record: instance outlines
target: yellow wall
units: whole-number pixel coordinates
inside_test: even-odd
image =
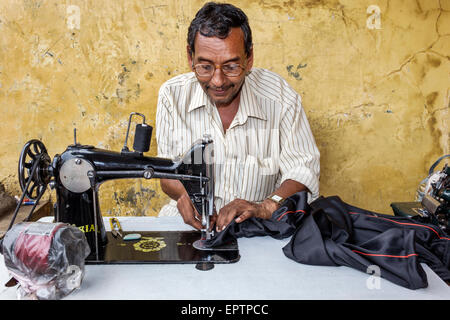
[[[300,93],[321,153],[321,195],[337,195],[351,204],[379,212],[392,213],[389,204],[394,201],[412,201],[417,186],[434,160],[443,153],[449,153],[450,15],[450,0],[332,0],[262,1],[230,1],[247,12],[254,35],[255,66],[267,68],[280,74]],[[188,24],[204,1],[176,0],[163,2],[154,0],[0,0],[0,180],[11,193],[18,194],[17,163],[21,149],[29,139],[38,138],[44,142],[51,157],[62,152],[73,140],[73,127],[77,128],[79,142],[118,151],[122,148],[129,112],[143,112],[154,126],[158,89],[165,80],[188,71],[185,49]],[[160,191],[158,181],[128,180],[106,183],[100,188],[103,215],[154,215],[168,198]],[[153,137],[149,155],[156,155],[156,143]],[[370,5],[376,5],[380,13],[379,20]]]

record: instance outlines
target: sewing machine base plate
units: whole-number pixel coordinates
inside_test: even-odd
[[[187,264],[210,263],[219,264],[234,263],[239,261],[240,257],[237,242],[236,240],[227,245],[235,248],[235,250],[218,251],[212,250],[198,250],[192,244],[199,239],[201,235],[199,231],[131,231],[127,232],[123,232],[122,236],[133,233],[137,233],[141,234],[141,240],[125,241],[120,237],[115,238],[109,231],[107,235],[108,242],[106,246],[99,248],[98,260],[94,249],[86,260],[86,264]]]

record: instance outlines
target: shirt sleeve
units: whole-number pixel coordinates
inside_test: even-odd
[[[281,179],[280,184],[288,179],[296,181],[306,186],[311,193],[308,199],[311,201],[319,197],[319,192],[320,158],[320,154],[311,131],[309,123],[301,103],[301,98],[297,95],[297,104],[292,106],[288,106],[285,113],[282,117],[280,127],[280,143],[281,147],[280,160],[280,171]]]
[[[163,158],[167,158],[171,159],[174,158],[174,151],[172,135],[173,129],[173,122],[172,111],[173,107],[170,103],[168,97],[165,86],[163,84],[159,92],[157,107],[156,118],[156,130],[157,152],[157,156]]]

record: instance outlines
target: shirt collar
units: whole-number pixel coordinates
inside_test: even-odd
[[[210,100],[206,94],[203,90],[200,84],[197,80],[194,75],[195,80],[192,84],[194,88],[193,92],[193,96],[190,103],[188,107],[188,112],[190,112],[201,107],[203,107],[207,106],[209,110],[209,108],[213,105]]]
[[[263,120],[267,120],[266,114],[258,103],[256,97],[254,93],[250,88],[250,86],[248,76],[245,81],[241,90],[241,93],[239,109],[237,115],[239,123],[241,124],[245,123],[248,117],[252,117],[257,118]],[[201,107],[207,107],[208,111],[214,106],[206,94],[203,90],[199,82],[195,80],[194,84],[195,88],[194,93],[188,108],[188,112],[190,112]]]
[[[241,92],[240,103],[239,107],[238,114],[241,118],[243,124],[246,121],[248,117],[252,117],[257,118],[263,120],[267,120],[266,114],[259,104],[254,92],[251,88],[251,79],[247,77],[243,85]]]

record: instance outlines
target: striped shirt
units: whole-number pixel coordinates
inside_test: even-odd
[[[288,178],[304,184],[310,191],[308,202],[316,199],[319,194],[320,155],[304,111],[301,104],[301,97],[279,75],[264,69],[254,68],[246,78],[241,91],[239,109],[228,129],[224,132],[220,116],[217,109],[202,89],[193,72],[180,75],[169,80],[162,85],[159,92],[156,119],[156,136],[158,148],[158,157],[173,158],[180,156],[197,140],[202,138],[204,134],[210,134],[214,142],[215,205],[218,212],[224,205],[237,198],[260,203]],[[159,216],[169,216],[179,214],[176,201],[172,200],[160,210]]]

